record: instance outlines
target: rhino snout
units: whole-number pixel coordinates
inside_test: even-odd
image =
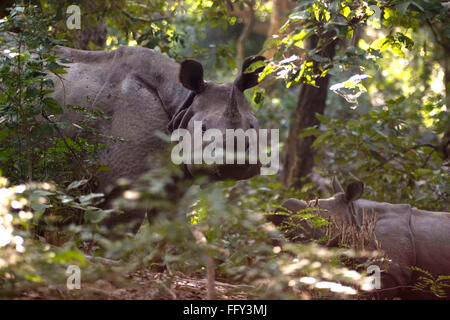
[[[293,213],[296,213],[307,208],[309,206],[308,205],[305,201],[292,198],[289,198],[282,203],[282,207],[287,209]]]

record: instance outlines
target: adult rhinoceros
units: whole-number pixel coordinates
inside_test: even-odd
[[[92,108],[99,107],[111,120],[99,120],[92,126],[104,136],[122,137],[126,142],[119,142],[108,139],[100,141],[108,146],[100,154],[100,162],[110,169],[99,174],[99,191],[103,192],[119,178],[125,177],[133,181],[144,172],[152,168],[151,158],[167,148],[168,144],[156,134],[157,132],[170,133],[176,129],[182,128],[193,131],[193,121],[202,121],[202,130],[213,128],[223,131],[229,128],[236,129],[258,128],[258,121],[250,110],[243,91],[258,84],[258,74],[264,68],[257,64],[253,71],[246,68],[265,59],[261,56],[248,58],[243,64],[243,70],[233,83],[222,84],[204,81],[202,64],[194,60],[186,60],[179,64],[161,54],[146,48],[120,46],[117,50],[105,52],[101,51],[85,51],[62,47],[56,49],[57,55],[70,60],[67,71],[61,78],[54,78],[55,90],[52,96],[63,105],[71,105]],[[245,179],[260,173],[260,164],[210,165],[205,172],[218,179]],[[137,222],[134,228],[136,232],[145,213],[139,210],[116,216],[107,220],[107,226],[133,221]],[[81,115],[69,110],[61,117],[73,123],[81,120]],[[195,174],[197,168],[193,165],[186,165],[187,174]]]
[[[377,291],[379,297],[390,298],[398,296],[406,298],[436,298],[436,296],[422,291],[413,291],[411,290],[421,274],[408,268],[414,266],[433,274],[435,281],[438,276],[450,275],[450,213],[426,211],[411,207],[409,204],[393,204],[360,199],[365,185],[359,181],[351,182],[344,191],[338,181],[334,178],[333,183],[334,194],[331,198],[314,200],[307,202],[291,198],[284,201],[282,207],[294,213],[309,207],[316,207],[319,215],[325,218],[336,216],[348,223],[361,225],[363,211],[378,215],[374,231],[377,240],[381,243],[381,248],[392,261],[389,266],[387,272],[381,272],[381,289]],[[271,218],[274,223],[279,224],[286,216],[275,216]],[[441,286],[446,292],[446,297],[450,300],[450,287]],[[450,286],[450,281],[444,279],[441,284],[446,283]]]

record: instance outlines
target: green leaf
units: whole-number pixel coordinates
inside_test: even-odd
[[[83,204],[90,204],[93,199],[100,198],[104,196],[104,194],[102,193],[90,193],[92,194],[84,195],[80,196],[79,199],[82,205]]]
[[[351,9],[347,6],[346,6],[341,10],[341,14],[345,17],[347,18],[350,14],[351,13]]]
[[[26,276],[25,274],[25,279],[33,282],[43,282],[43,280],[39,275],[35,275],[27,274]]]
[[[288,19],[284,24],[279,30],[279,33],[281,33],[285,31],[289,26],[290,25],[290,21]]]
[[[374,150],[370,150],[369,153],[370,151],[371,156],[375,158],[376,160],[382,164],[386,163],[387,161],[387,159],[383,157],[380,153]]]
[[[53,98],[48,98],[48,97],[43,99],[44,106],[43,107],[46,113],[55,115],[59,115],[63,113],[63,110],[59,102]]]
[[[47,66],[48,69],[55,74],[63,74],[67,73],[67,70],[66,72],[65,67],[55,62],[50,62]]]
[[[293,13],[289,16],[289,20],[297,21],[300,20],[308,19],[310,16],[309,12],[305,11],[302,11]]]
[[[405,1],[407,2],[400,3],[396,5],[396,9],[398,10],[400,14],[404,15],[405,14],[407,9],[411,3],[410,1]]]
[[[62,195],[57,196],[58,199],[64,204],[66,204],[71,202],[75,199],[74,198],[68,195],[64,194]]]
[[[243,74],[253,73],[260,68],[265,67],[265,65],[266,65],[264,61],[259,60],[252,63],[244,70]]]
[[[87,221],[91,223],[98,223],[100,222],[111,213],[115,210],[110,209],[112,210],[89,210],[85,212],[84,216],[86,220]]]
[[[59,69],[55,69],[51,70],[54,74],[65,74],[68,72],[63,68],[57,68]]]
[[[312,136],[317,136],[321,133],[320,129],[316,126],[313,127],[305,128],[301,134],[297,137],[302,138]]]
[[[30,99],[32,99],[38,97],[40,93],[40,90],[33,86],[26,88],[26,97]]]
[[[5,130],[6,131],[0,131],[0,141],[4,140],[7,136],[8,138],[9,132]]]
[[[257,90],[254,94],[253,98],[253,102],[256,104],[260,104],[264,99],[264,92],[261,90]]]
[[[80,266],[85,266],[86,264],[86,259],[83,253],[78,250],[66,250],[56,254],[53,258],[53,261],[60,263],[76,263],[82,265]]]
[[[75,189],[81,186],[86,184],[89,181],[86,179],[82,179],[84,180],[75,181],[68,185],[67,190]]]
[[[49,136],[53,134],[53,126],[49,124],[45,124],[45,123],[37,126],[32,129],[32,135],[40,135],[46,137],[44,136]]]
[[[42,213],[48,208],[52,207],[52,205],[48,204],[48,201],[47,196],[54,195],[54,193],[48,191],[42,190],[34,190],[31,194],[29,199],[30,201],[30,205],[32,209],[36,213]]]
[[[384,51],[389,47],[390,43],[390,39],[387,37],[379,39],[378,39],[372,42],[371,47],[374,49],[381,50],[379,51]]]
[[[265,77],[274,72],[274,66],[272,65],[267,65],[263,71],[261,73],[258,79],[258,82],[261,82]]]

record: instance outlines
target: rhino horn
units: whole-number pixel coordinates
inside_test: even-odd
[[[333,190],[335,194],[340,192],[344,193],[344,190],[338,180],[336,176],[334,176],[333,181]]]
[[[236,91],[236,86],[233,85],[229,103],[224,113],[224,116],[230,120],[232,122],[239,122],[241,119],[241,115],[238,106],[235,89]]]
[[[319,199],[317,196],[313,205],[315,207],[317,207],[319,203]]]

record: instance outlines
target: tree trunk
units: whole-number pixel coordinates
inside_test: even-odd
[[[240,36],[237,42],[237,57],[239,62],[239,66],[244,61],[245,55],[245,48],[247,41],[248,38],[252,31],[255,20],[254,10],[253,6],[254,4],[252,1],[249,6],[248,16],[243,19],[245,24]]]
[[[102,50],[106,47],[107,33],[107,25],[104,20],[100,20],[98,24],[94,26],[90,27],[83,28],[77,32],[77,48],[85,50]]]
[[[446,96],[445,102],[448,109],[450,102],[450,46],[446,45],[443,48],[444,55],[443,60],[444,73],[445,91],[445,98]],[[440,148],[443,155],[443,159],[445,163],[450,157],[450,124],[449,124],[440,144]],[[447,123],[449,118],[447,113]]]
[[[0,3],[0,19],[5,17],[8,16],[9,12],[7,9],[13,7],[14,5],[14,1],[12,0],[2,0]]]
[[[309,127],[319,125],[319,121],[315,116],[316,113],[323,114],[324,112],[329,82],[329,75],[316,80],[317,87],[305,84],[301,86],[297,105],[289,131],[287,143],[285,148],[286,152],[284,160],[282,176],[282,181],[285,186],[294,186],[300,189],[313,168],[315,151],[311,148],[316,137],[311,136],[303,138],[298,138],[303,130]],[[332,41],[321,50],[321,55],[332,59],[335,54],[336,41]],[[309,45],[312,48],[316,47],[318,42],[318,38],[314,36],[308,39]]]
[[[76,47],[80,49],[87,50],[104,50],[106,45],[107,35],[107,24],[104,18],[103,19],[105,8],[106,10],[106,4],[95,0],[88,0],[82,10],[86,10],[85,14],[82,13],[82,20],[81,29],[77,31]],[[98,13],[103,12],[102,15]]]
[[[434,36],[436,44],[441,48],[442,56],[441,64],[444,71],[445,103],[448,109],[450,102],[450,49],[449,38],[445,31],[446,30],[444,26],[439,24],[435,26],[429,21],[427,22]],[[450,159],[450,125],[448,125],[449,120],[449,116],[447,111],[445,122],[447,122],[447,127],[443,137],[440,143],[438,149],[442,152],[444,164],[448,166],[450,162],[446,160]],[[446,21],[448,25],[449,15],[447,11]],[[440,51],[439,49],[436,50]]]

